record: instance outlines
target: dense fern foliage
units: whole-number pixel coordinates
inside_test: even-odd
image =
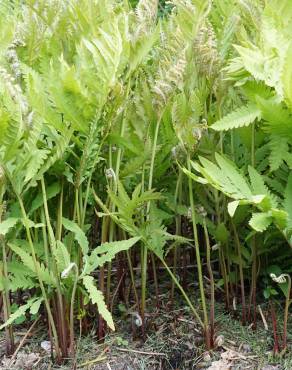
[[[285,293],[287,315],[290,302],[292,227],[292,63],[291,31],[292,6],[290,1],[262,0],[174,0],[166,2],[155,0],[126,1],[104,0],[37,0],[13,1],[3,0],[0,5],[0,238],[1,247],[0,285],[3,320],[1,328],[6,330],[6,349],[8,354],[14,351],[13,325],[25,316],[29,321],[41,314],[49,327],[57,361],[75,355],[77,326],[83,333],[95,327],[101,340],[108,330],[115,330],[113,315],[117,290],[129,309],[134,305],[141,322],[141,336],[145,338],[146,330],[145,322],[147,288],[154,285],[158,301],[159,281],[168,274],[170,278],[170,302],[181,294],[201,327],[209,349],[214,347],[215,334],[215,290],[225,291],[220,299],[225,301],[227,310],[233,310],[236,297],[240,295],[243,323],[250,322],[255,326],[257,305],[267,303]],[[195,262],[200,297],[195,297],[179,273],[186,268],[186,255]],[[29,299],[19,299],[23,292],[28,293]],[[283,348],[287,347],[284,323]],[[211,284],[205,287],[205,274]],[[130,288],[126,300],[125,284]],[[117,265],[118,276],[111,268]]]

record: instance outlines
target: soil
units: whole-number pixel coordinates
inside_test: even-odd
[[[133,311],[128,312],[123,309],[115,313],[116,319],[116,332],[107,335],[103,342],[98,342],[95,331],[93,331],[78,341],[77,351],[75,360],[67,360],[63,365],[59,366],[53,364],[50,357],[50,351],[46,329],[40,324],[36,325],[35,329],[13,359],[4,357],[4,339],[1,340],[2,355],[0,365],[1,370],[24,370],[35,369],[44,370],[62,369],[66,370],[73,369],[109,370],[176,369],[180,370],[189,369],[228,370],[292,370],[292,355],[287,354],[281,358],[274,358],[272,352],[273,340],[271,326],[268,313],[262,305],[262,311],[268,322],[268,330],[265,330],[263,323],[260,318],[256,329],[242,325],[235,317],[236,315],[224,312],[224,308],[219,302],[216,306],[216,348],[212,351],[206,352],[204,348],[204,341],[200,333],[200,329],[188,309],[183,303],[176,301],[178,306],[171,309],[166,296],[161,296],[160,307],[156,308],[156,302],[148,300],[148,309],[153,308],[147,315],[147,334],[145,340],[141,340],[141,330],[139,326],[138,314]],[[29,328],[20,327],[16,334],[16,338],[19,343]]]

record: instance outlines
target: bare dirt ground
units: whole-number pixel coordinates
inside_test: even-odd
[[[132,330],[135,325],[133,313],[125,313],[118,315],[116,333],[107,335],[103,343],[98,342],[94,332],[78,341],[78,347],[75,361],[69,360],[61,366],[56,366],[51,362],[49,349],[44,348],[48,339],[47,332],[41,323],[37,325],[14,358],[6,358],[3,354],[3,348],[4,342],[2,337],[2,356],[0,362],[0,370],[34,370],[73,369],[110,370],[172,369],[245,370],[292,370],[292,355],[288,353],[284,358],[274,358],[272,353],[273,341],[271,326],[268,313],[262,308],[268,323],[268,331],[264,327],[263,322],[259,319],[256,331],[241,325],[239,321],[225,312],[220,304],[217,305],[216,349],[209,352],[204,351],[203,340],[199,328],[186,307],[182,306],[170,309],[162,304],[159,310],[155,307],[147,318],[147,336],[145,341],[140,340],[138,327],[133,339]],[[28,329],[20,326],[16,339],[20,342]],[[155,302],[148,301],[148,307],[155,306]],[[290,351],[292,350],[290,335]]]

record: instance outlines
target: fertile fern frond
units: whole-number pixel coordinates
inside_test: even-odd
[[[168,99],[177,87],[181,86],[183,79],[184,72],[186,64],[185,53],[183,52],[180,58],[176,62],[175,64],[171,64],[167,60],[163,66],[163,68],[159,72],[159,76],[156,80],[153,89],[155,96],[154,104],[161,108],[165,105]]]
[[[213,28],[210,22],[206,22],[200,29],[194,43],[194,50],[197,63],[198,72],[207,77],[212,78],[216,77],[219,71],[219,63],[220,63],[218,50],[217,39]]]
[[[158,0],[140,0],[135,9],[136,16],[137,20],[135,26],[137,27],[134,34],[134,40],[136,40],[143,35],[148,35],[156,22],[158,6]]]

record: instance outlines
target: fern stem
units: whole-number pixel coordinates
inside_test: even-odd
[[[193,194],[192,183],[192,179],[188,176],[189,198],[191,210],[191,214],[193,227],[193,231],[195,243],[196,258],[198,274],[200,294],[201,298],[201,302],[203,311],[204,323],[204,328],[206,332],[206,335],[208,335],[207,330],[208,332],[208,324],[209,326],[208,317],[204,288],[203,281],[202,265],[201,263],[200,248],[199,244],[197,226],[196,221],[195,208]],[[189,171],[191,171],[190,155],[188,152],[187,157],[187,166]]]
[[[210,347],[212,348],[214,344],[214,335],[215,315],[215,288],[214,279],[211,262],[211,254],[210,241],[206,223],[206,220],[204,216],[203,219],[203,226],[206,244],[206,259],[209,276],[210,282]]]
[[[85,195],[82,211],[81,222],[80,227],[83,229],[85,221],[87,205],[88,205],[88,201],[89,195],[91,184],[92,175],[90,175],[90,176],[87,183]]]
[[[146,306],[146,292],[147,276],[147,272],[148,250],[147,245],[144,244],[141,253],[141,262],[142,260],[141,267],[141,314],[143,325],[143,331],[144,329],[145,312]],[[152,148],[149,175],[148,186],[148,190],[152,190],[154,170],[155,159],[156,155],[157,146],[159,130],[163,112],[161,112],[155,128],[155,130]],[[147,204],[147,219],[149,219],[149,215],[151,204],[150,200]]]
[[[176,186],[175,195],[175,210],[176,216],[175,220],[176,224],[176,235],[181,235],[181,216],[178,214],[177,209],[178,209],[178,205],[181,204],[182,196],[182,181],[183,175],[181,170],[178,166],[178,170],[179,172]],[[174,247],[173,266],[173,271],[174,275],[176,274],[177,264],[178,255],[178,251],[177,246]],[[171,303],[173,306],[174,295],[174,291],[175,285],[174,280],[172,280],[170,296]]]
[[[281,352],[281,356],[287,349],[287,328],[289,313],[290,300],[291,290],[291,278],[289,274],[284,274],[284,275],[287,279],[288,283],[287,294],[285,301],[284,317],[283,328],[283,348]]]
[[[52,330],[55,343],[57,358],[60,362],[62,356],[61,355],[58,336],[54,320],[46,292],[40,273],[39,266],[37,260],[35,251],[32,239],[28,222],[28,218],[25,210],[23,202],[20,196],[17,192],[15,192],[19,202],[21,210],[23,216],[24,224],[26,231],[27,237],[31,252],[35,270],[37,275],[40,286],[40,287],[44,300],[48,316]]]
[[[257,251],[256,236],[254,235],[253,234],[251,242],[252,250],[252,278],[250,294],[249,310],[248,311],[249,320],[251,320],[251,308],[253,304],[253,325],[254,325],[253,329],[255,329],[256,325],[256,294],[257,272]],[[255,123],[252,124],[251,143],[251,164],[255,169]]]
[[[44,211],[43,207],[42,206],[40,213],[41,211],[41,221],[43,225],[42,228],[43,243],[44,247],[45,256],[46,266],[49,267],[49,257],[48,240],[46,226]]]
[[[237,246],[238,257],[239,263],[239,269],[240,279],[241,291],[242,311],[242,324],[245,325],[246,321],[246,311],[245,296],[244,279],[243,270],[243,266],[241,252],[241,247],[238,234],[235,226],[233,220],[231,220],[232,225],[234,233],[236,246]]]
[[[205,325],[199,315],[197,311],[191,302],[188,296],[183,288],[180,284],[178,280],[162,257],[161,259],[160,259],[162,263],[171,277],[182,294],[188,305],[196,318],[203,329],[205,329]]]
[[[61,329],[62,348],[63,356],[67,357],[67,341],[66,328],[65,313],[62,293],[61,290],[59,278],[58,271],[56,263],[55,258],[53,258],[52,263],[53,268],[56,279],[56,286],[58,302],[58,307],[60,311],[60,315],[56,313],[60,319],[61,325],[60,331]],[[51,225],[49,212],[47,200],[46,190],[44,178],[42,176],[41,181],[41,185],[43,198],[44,208],[46,223],[48,231],[50,244],[52,248],[54,256],[55,255],[56,241],[52,226]],[[61,230],[60,229],[57,224],[57,230]],[[61,222],[61,219],[58,221]],[[60,203],[59,206],[60,208]]]
[[[7,284],[8,278],[7,257],[5,240],[3,236],[1,234],[0,238],[0,242],[2,246],[2,254],[3,266],[0,266],[0,277],[3,278],[4,282],[4,287],[2,295],[3,305],[3,317],[5,322],[8,320],[11,313],[10,303],[9,290]],[[13,353],[14,349],[14,342],[13,329],[12,325],[10,325],[5,328],[5,336],[6,342],[5,340],[6,350],[6,355],[10,355]],[[1,222],[1,208],[0,210],[0,224]]]
[[[70,353],[73,358],[75,351],[75,345],[74,326],[74,305],[76,294],[78,281],[79,273],[77,264],[74,264],[75,274],[74,282],[71,295],[70,310],[70,324],[69,322],[70,328]]]

